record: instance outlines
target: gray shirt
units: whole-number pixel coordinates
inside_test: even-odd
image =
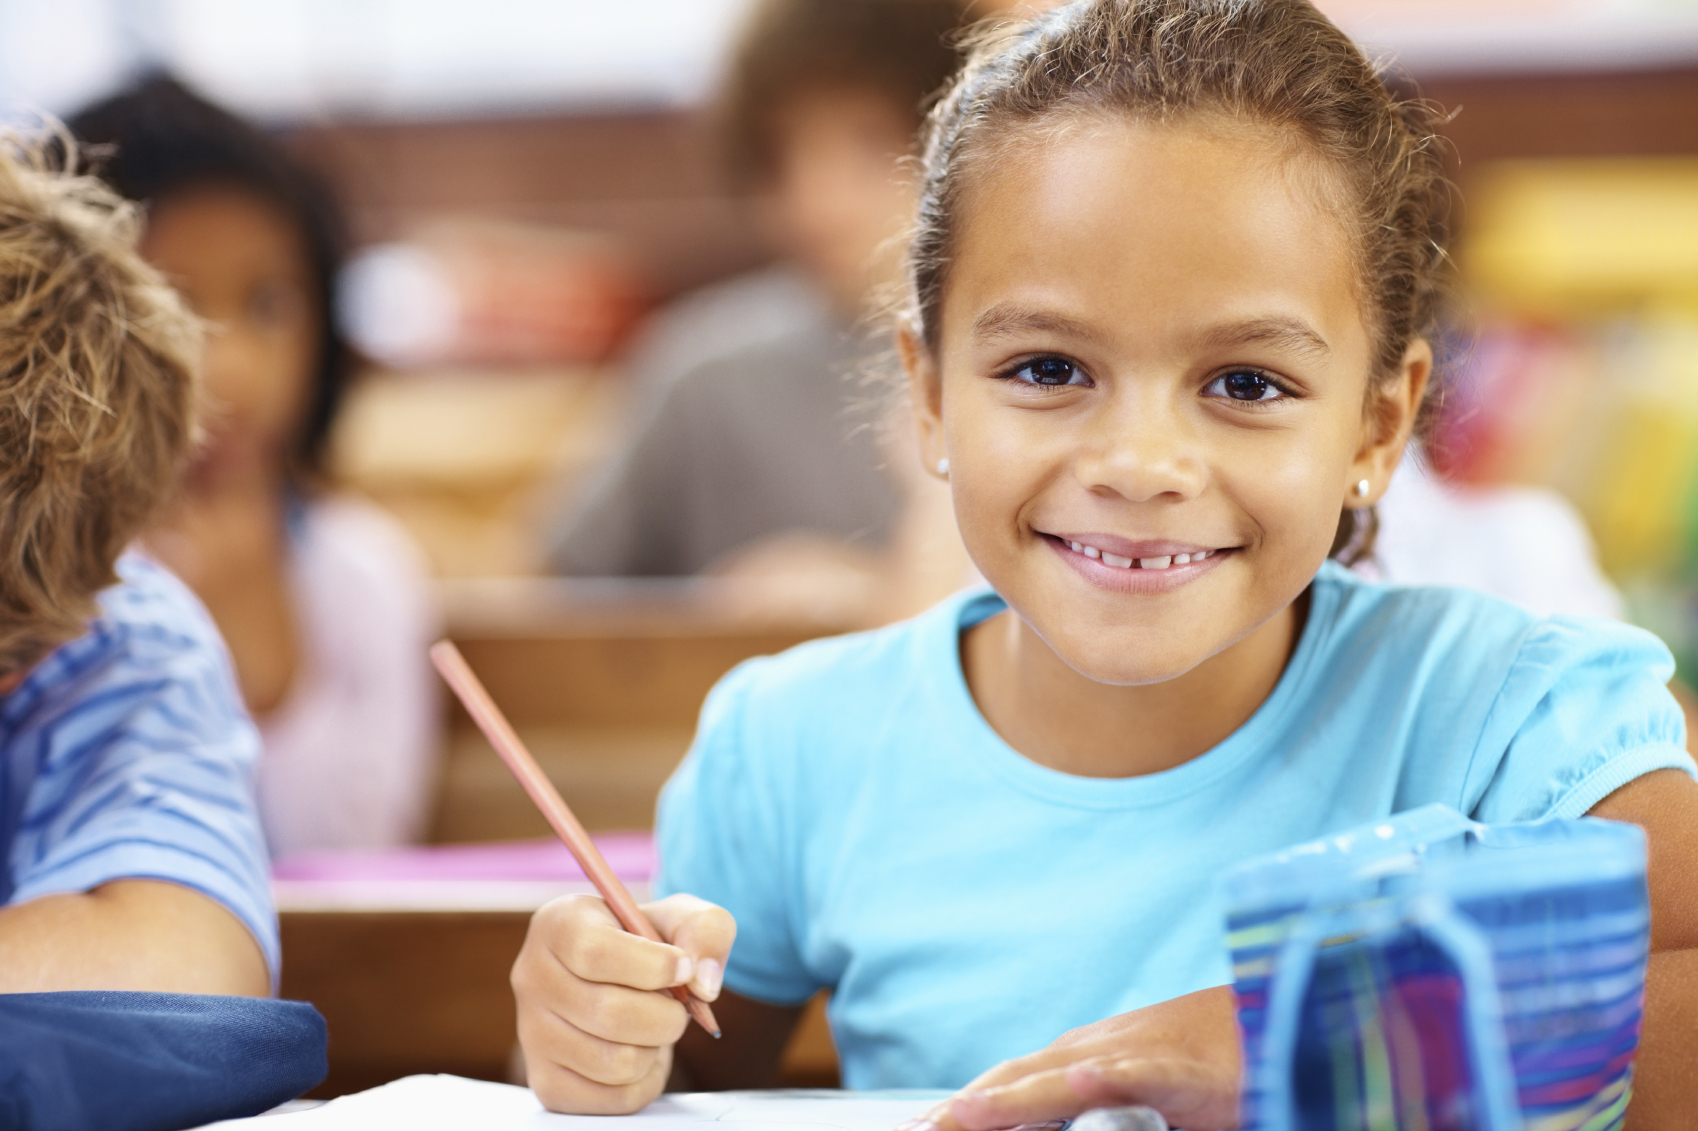
[[[883,467],[875,436],[876,412],[854,407],[871,396],[854,378],[874,348],[822,318],[798,318],[788,330],[769,329],[736,347],[716,349],[702,362],[650,387],[653,398],[629,442],[594,480],[551,539],[550,562],[557,574],[660,576],[694,574],[733,550],[780,532],[805,531],[879,548],[886,540],[900,508],[899,488]]]

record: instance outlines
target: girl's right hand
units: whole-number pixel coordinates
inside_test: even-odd
[[[656,943],[624,931],[603,901],[591,895],[556,899],[535,913],[511,976],[517,1007],[517,1027],[530,1085],[546,1107],[555,1112],[582,1114],[628,1114],[639,1110],[663,1092],[672,1066],[673,1046],[690,1022],[682,1003],[664,990],[681,984],[709,1003],[717,998],[736,929],[732,916],[721,908],[687,895],[676,895],[642,907],[667,944]]]

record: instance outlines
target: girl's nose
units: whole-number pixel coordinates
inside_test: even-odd
[[[1178,501],[1197,496],[1206,481],[1206,463],[1196,438],[1179,414],[1156,398],[1129,399],[1094,415],[1083,431],[1081,447],[1074,462],[1074,475],[1083,488],[1097,494],[1113,494],[1138,503],[1169,496]]]

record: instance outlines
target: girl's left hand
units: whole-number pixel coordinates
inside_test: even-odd
[[[1116,1017],[1067,1033],[1041,1052],[1006,1062],[987,1072],[929,1114],[897,1131],[985,1131],[1072,1117],[1094,1108],[1142,1103],[1159,1111],[1171,1125],[1193,1131],[1219,1131],[1237,1126],[1241,1053],[1231,987],[1216,987]]]

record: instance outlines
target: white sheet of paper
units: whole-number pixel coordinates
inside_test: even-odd
[[[789,1090],[668,1094],[640,1113],[618,1118],[558,1115],[546,1112],[530,1089],[445,1075],[411,1076],[301,1112],[222,1122],[202,1131],[338,1131],[357,1128],[363,1131],[670,1131],[707,1131],[701,1124],[714,1124],[712,1131],[883,1131],[921,1114],[950,1093],[943,1091],[848,1092],[823,1090]]]

